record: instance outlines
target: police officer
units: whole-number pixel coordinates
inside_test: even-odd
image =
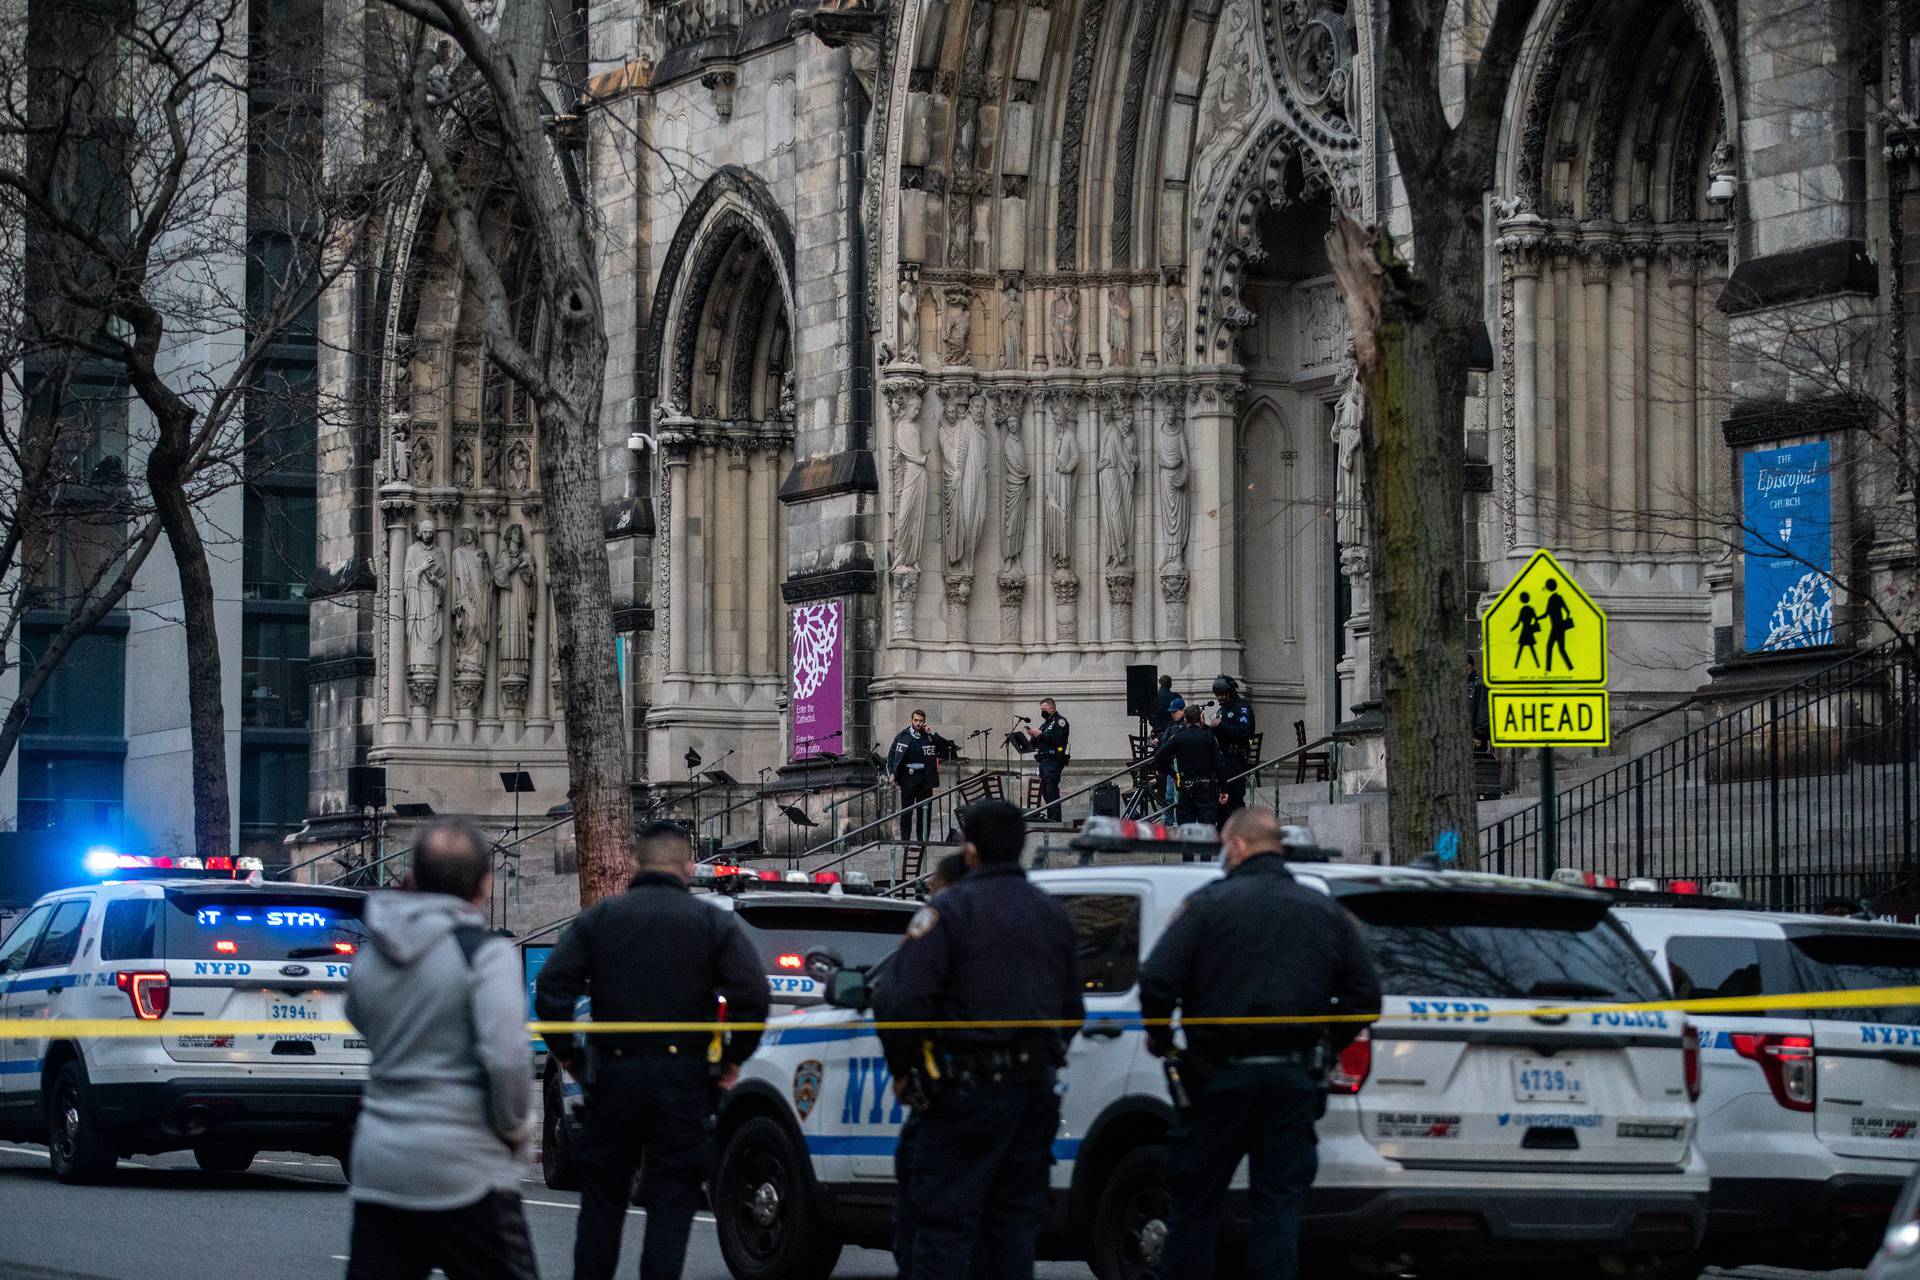
[[[923,802],[937,790],[941,737],[930,730],[925,710],[916,709],[911,712],[910,725],[896,736],[891,746],[888,759],[889,775],[899,788],[901,836],[903,843],[926,841],[930,812]]]
[[[1214,679],[1212,690],[1221,710],[1212,726],[1226,765],[1225,797],[1219,814],[1222,822],[1244,807],[1247,781],[1239,776],[1251,766],[1251,740],[1256,734],[1255,716],[1251,704],[1240,696],[1237,681],[1222,673]]]
[[[906,1203],[911,1174],[910,1170],[911,1158],[921,1122],[921,1111],[909,1108],[897,1140],[894,1159],[897,1192],[894,1210],[892,1251],[897,1264],[898,1280],[910,1280],[913,1237],[912,1221]],[[963,853],[954,853],[942,858],[927,878],[926,894],[929,900],[935,899],[967,875],[970,869]]]
[[[640,1268],[641,1280],[668,1280],[680,1276],[703,1181],[711,1176],[714,1153],[710,1126],[719,1091],[729,1088],[761,1037],[758,1029],[733,1030],[715,1061],[709,1032],[592,1035],[586,1061],[560,1037],[548,1043],[568,1072],[587,1081],[587,1108],[575,1153],[583,1184],[574,1258],[576,1280],[609,1280],[615,1273],[634,1170],[644,1154],[643,1204],[648,1221]],[[688,893],[692,849],[684,828],[657,820],[644,826],[635,845],[635,873],[626,893],[600,901],[577,917],[551,953],[536,982],[535,1012],[541,1020],[572,1021],[576,999],[587,994],[596,1021],[701,1023],[715,1019],[718,997],[726,997],[729,1022],[762,1023],[769,1009],[769,985],[754,950],[732,914],[714,910]]]
[[[1071,926],[1058,901],[1029,883],[1019,861],[1026,829],[1020,810],[1002,799],[975,802],[960,817],[969,874],[919,910],[874,1001],[879,1020],[981,1023],[1048,1021],[1058,1028],[959,1027],[937,1033],[886,1031],[881,1037],[898,1095],[921,1111],[908,1156],[904,1209],[911,1223],[910,1274],[914,1280],[962,1280],[972,1260],[980,1280],[1032,1277],[1036,1238],[1047,1212],[1051,1149],[1060,1118],[1056,1076],[1071,1036],[1085,1018]]]
[[[1176,821],[1180,823],[1217,823],[1221,788],[1228,771],[1216,738],[1203,724],[1200,707],[1187,708],[1180,726],[1162,738],[1150,761],[1154,767],[1171,773],[1176,790]]]
[[[1227,877],[1189,896],[1148,958],[1140,977],[1149,1051],[1165,1059],[1175,1052],[1172,1030],[1162,1022],[1180,1008],[1187,1044],[1177,1055],[1179,1076],[1189,1100],[1169,1135],[1168,1179],[1171,1202],[1160,1280],[1207,1280],[1214,1275],[1215,1235],[1228,1184],[1243,1158],[1250,1159],[1252,1223],[1248,1257],[1252,1280],[1295,1280],[1299,1273],[1298,1227],[1301,1203],[1317,1169],[1314,1123],[1320,1111],[1327,1051],[1341,1049],[1362,1030],[1358,1022],[1196,1025],[1194,1019],[1378,1014],[1381,996],[1375,967],[1355,925],[1330,896],[1297,884],[1284,861],[1281,827],[1270,814],[1245,809],[1228,819],[1222,836]]]
[[[1061,821],[1060,780],[1069,759],[1070,722],[1058,713],[1055,701],[1049,697],[1040,702],[1041,724],[1037,729],[1030,727],[1026,730],[1029,741],[1033,743],[1040,777],[1042,802],[1048,806],[1045,815],[1046,821],[1057,822]]]

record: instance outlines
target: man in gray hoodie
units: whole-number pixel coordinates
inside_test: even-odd
[[[490,860],[485,836],[468,822],[442,819],[428,826],[412,852],[412,892],[375,893],[366,904],[365,924],[370,943],[359,952],[347,989],[347,1017],[367,1038],[373,1061],[352,1147],[350,1196],[354,1204],[348,1280],[423,1280],[437,1266],[452,1280],[538,1280],[518,1190],[532,1128],[531,1053],[517,949],[487,930],[482,909],[490,894]]]

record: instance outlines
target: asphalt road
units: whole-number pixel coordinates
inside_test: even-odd
[[[42,1147],[0,1143],[0,1280],[338,1280],[343,1275],[350,1209],[337,1163],[295,1153],[264,1153],[245,1175],[203,1174],[185,1152],[122,1161],[116,1181],[103,1187],[64,1187],[52,1179]],[[578,1197],[550,1191],[532,1174],[522,1193],[542,1275],[568,1276]],[[728,1280],[711,1219],[703,1214],[696,1226],[684,1280]],[[874,1279],[896,1275],[889,1254],[849,1248],[835,1275]],[[631,1210],[619,1276],[636,1276],[644,1214]],[[1054,1263],[1040,1266],[1038,1280],[1091,1280],[1085,1266]],[[1749,1280],[1808,1280],[1814,1273],[1758,1269],[1725,1274]],[[1819,1280],[1857,1280],[1861,1272],[1822,1272]],[[1722,1280],[1722,1273],[1710,1272],[1701,1280]]]

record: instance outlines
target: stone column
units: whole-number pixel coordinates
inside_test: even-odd
[[[1576,541],[1582,548],[1597,549],[1612,545],[1611,522],[1612,489],[1609,479],[1609,287],[1617,246],[1606,231],[1584,233],[1578,246],[1581,268],[1582,295],[1581,324],[1574,337],[1569,381],[1575,393],[1570,396],[1571,420],[1569,427],[1570,462],[1569,491],[1574,527],[1583,531]]]
[[[726,581],[720,584],[713,616],[716,623],[718,655],[717,670],[729,676],[745,677],[749,670],[750,617],[755,605],[750,581],[755,513],[750,497],[751,439],[743,433],[748,424],[735,423],[726,442],[726,471],[723,492],[727,508],[725,529],[716,529],[716,540],[721,542],[720,555],[726,570]],[[758,515],[765,518],[764,508]]]
[[[1509,552],[1524,556],[1540,544],[1540,517],[1543,477],[1540,462],[1538,418],[1538,301],[1542,221],[1535,215],[1527,214],[1503,223],[1499,243],[1511,290],[1512,307],[1504,346],[1511,378],[1505,409],[1509,424],[1508,438],[1501,447],[1511,450],[1511,465],[1506,480],[1512,535]]]
[[[552,724],[550,691],[552,610],[544,517],[544,503],[538,495],[528,495],[520,505],[528,524],[529,552],[535,571],[534,591],[537,602],[529,675],[527,722],[529,730],[540,730],[542,743]]]
[[[436,742],[452,742],[455,724],[452,689],[454,666],[450,604],[453,592],[454,522],[459,510],[458,498],[449,493],[435,497],[429,504],[433,516],[436,538],[446,575],[441,612],[441,631],[438,656],[438,673],[433,711],[432,734]]]
[[[1612,269],[1609,275],[1606,338],[1606,442],[1605,526],[1608,532],[1607,545],[1617,555],[1636,554],[1642,544],[1637,532],[1645,509],[1639,497],[1643,489],[1642,442],[1635,430],[1634,291],[1631,277],[1619,279],[1621,263],[1631,261],[1627,245],[1616,241],[1612,247]]]
[[[1245,384],[1238,368],[1216,369],[1195,381],[1189,388],[1188,403],[1193,478],[1192,505],[1196,521],[1190,537],[1195,545],[1219,550],[1210,556],[1210,571],[1192,578],[1189,614],[1193,631],[1191,648],[1196,669],[1233,672],[1239,668],[1242,647],[1237,635],[1238,530],[1239,492],[1236,415]]]
[[[772,522],[778,513],[775,492],[778,451],[777,437],[770,435],[754,441],[748,461],[746,523],[746,670],[755,677],[777,676],[781,669],[773,644],[773,598],[777,551]]]
[[[1649,285],[1649,267],[1655,250],[1651,239],[1644,234],[1627,242],[1626,251],[1632,286],[1633,310],[1628,320],[1633,352],[1633,375],[1628,389],[1635,462],[1634,551],[1641,555],[1651,550],[1656,527],[1665,528],[1661,515],[1672,507],[1672,497],[1657,490],[1673,488],[1671,472],[1660,465],[1659,444],[1651,437],[1650,402],[1660,391],[1653,382]]]
[[[405,551],[411,538],[412,514],[416,505],[410,496],[396,495],[381,498],[380,505],[386,527],[387,551],[386,598],[387,626],[385,677],[386,705],[383,722],[383,740],[389,744],[406,740],[409,722],[407,641],[404,576]]]
[[[1696,301],[1699,261],[1696,242],[1682,241],[1665,244],[1670,323],[1673,333],[1668,348],[1672,370],[1671,401],[1670,473],[1663,468],[1660,474],[1671,474],[1677,507],[1673,524],[1678,550],[1685,554],[1699,554],[1700,514],[1704,498],[1699,485],[1699,450],[1696,412],[1698,391],[1698,339]]]
[[[1141,429],[1135,413],[1136,399],[1127,391],[1110,389],[1104,393],[1097,423],[1096,478],[1095,493],[1099,555],[1106,583],[1109,612],[1108,640],[1131,642],[1133,638],[1133,609],[1136,578],[1133,561],[1136,537]]]
[[[1188,603],[1189,592],[1188,553],[1192,530],[1194,482],[1191,445],[1187,437],[1184,389],[1175,385],[1159,389],[1160,417],[1154,436],[1155,473],[1159,484],[1158,505],[1161,516],[1162,552],[1159,567],[1159,589],[1166,639],[1184,644],[1189,634]],[[1180,455],[1177,469],[1172,463],[1172,450],[1177,446]],[[1180,476],[1175,487],[1175,470]]]
[[[1082,471],[1087,469],[1080,444],[1077,420],[1081,398],[1077,392],[1063,390],[1048,397],[1047,406],[1052,422],[1047,441],[1047,459],[1043,473],[1044,542],[1050,570],[1055,640],[1065,645],[1079,641],[1078,613],[1079,579],[1075,569],[1075,552],[1078,539],[1077,500]]]
[[[668,577],[668,638],[665,669],[668,680],[684,679],[688,669],[688,592],[686,578],[686,521],[689,498],[690,441],[684,436],[675,435],[661,440],[661,451],[664,458],[669,511],[665,536],[660,544],[667,556],[665,567]]]

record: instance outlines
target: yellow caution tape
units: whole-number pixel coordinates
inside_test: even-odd
[[[1490,1009],[1450,1002],[1448,1008],[1390,1013],[1394,1020],[1456,1022],[1504,1017],[1553,1018],[1598,1013],[1674,1012],[1688,1014],[1735,1014],[1795,1010],[1906,1007],[1920,1005],[1920,985],[1846,991],[1621,1003],[1614,1002]],[[358,1030],[347,1021],[302,1021],[295,1026],[283,1021],[210,1019],[167,1017],[157,1020],[53,1018],[0,1019],[0,1038],[43,1040],[55,1038],[224,1037],[302,1038],[317,1035],[358,1035]],[[535,1021],[528,1024],[530,1034],[722,1034],[726,1032],[778,1030],[793,1022],[681,1021]],[[863,1017],[835,1025],[879,1032],[1048,1029],[1076,1030],[1086,1024],[1078,1019],[881,1021]],[[1135,1015],[1111,1018],[1132,1027],[1165,1026],[1270,1026],[1376,1022],[1380,1013],[1146,1019]]]

